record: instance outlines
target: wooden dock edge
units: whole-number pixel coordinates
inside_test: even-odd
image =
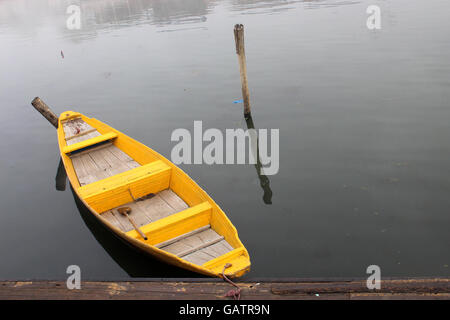
[[[189,281],[120,281],[116,282],[104,281],[81,281],[81,289],[68,290],[65,281],[0,281],[0,300],[42,300],[81,299],[85,300],[108,299],[159,300],[231,300],[224,295],[232,288],[228,283],[217,281],[200,281],[196,280]],[[450,300],[450,278],[429,278],[427,279],[398,279],[382,280],[380,290],[368,290],[365,280],[333,281],[284,281],[244,282],[238,283],[242,289],[241,300],[332,300],[389,299],[437,299]]]

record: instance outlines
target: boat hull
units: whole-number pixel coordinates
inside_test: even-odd
[[[250,270],[250,260],[247,250],[239,239],[236,229],[217,204],[185,173],[162,155],[135,140],[99,121],[71,111],[61,113],[59,120],[58,139],[62,160],[74,192],[90,212],[113,233],[134,247],[166,263],[208,276],[220,277],[224,269],[228,277],[240,277]],[[137,201],[131,191],[152,194],[153,190],[164,192],[168,190],[186,204],[185,209],[142,226],[137,230],[121,230],[118,225],[105,218],[119,206],[126,204],[126,200],[121,200],[126,194],[125,187],[127,187],[132,199]],[[124,153],[136,163],[136,167],[92,182],[81,180],[80,170],[77,171],[75,159],[80,154],[86,154],[101,147],[106,142]],[[211,226],[209,232],[219,236],[212,243],[223,242],[230,247],[229,251],[203,263],[194,263],[193,257],[190,262],[187,258],[208,249],[204,243],[200,245],[198,251],[179,253],[170,252],[169,248],[185,240],[176,240],[192,233],[194,228]],[[67,123],[73,119],[79,119],[91,128],[80,133],[78,129],[73,136],[68,137]],[[69,140],[80,138],[98,132],[95,136],[69,145]],[[137,231],[144,232],[150,239],[144,240]],[[123,181],[137,181],[129,183],[124,187]],[[144,172],[148,168],[153,169],[151,173]],[[163,243],[169,243],[162,247],[157,247]]]

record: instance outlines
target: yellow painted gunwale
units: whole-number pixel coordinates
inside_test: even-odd
[[[225,274],[230,277],[239,277],[249,271],[251,264],[248,252],[240,240],[236,229],[223,211],[207,193],[193,180],[184,172],[170,161],[152,149],[98,120],[93,118],[89,118],[79,113],[71,111],[64,111],[59,117],[57,133],[60,152],[68,178],[74,191],[83,203],[97,219],[112,231],[126,241],[147,253],[167,263],[195,272],[214,277],[220,277],[223,267],[227,263],[232,263],[231,267],[226,269]],[[209,224],[235,248],[226,254],[207,262],[202,266],[194,264],[180,258],[175,255],[160,249],[138,237],[136,231],[124,232],[113,225],[87,203],[79,189],[80,185],[69,155],[65,151],[67,147],[62,122],[79,117],[103,135],[112,133],[114,145],[126,153],[141,165],[160,160],[171,168],[172,181],[176,182],[173,187],[183,191],[185,201],[192,207],[207,202],[211,207],[211,213]],[[151,228],[152,225],[164,225],[165,222],[170,223],[174,218],[170,216],[143,227]],[[192,230],[184,230],[187,232]]]

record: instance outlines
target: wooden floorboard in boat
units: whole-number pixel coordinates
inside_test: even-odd
[[[188,208],[188,205],[179,197],[172,191],[168,189],[160,192],[158,195],[173,208],[176,210],[180,211],[184,210]]]
[[[198,265],[201,265],[230,251],[233,249],[226,240],[224,240],[222,236],[215,232],[212,228],[208,228],[208,229],[195,233],[165,246],[160,247],[160,249],[174,254],[188,261]]]
[[[80,118],[75,119],[67,121],[63,123],[63,127],[65,135],[66,143],[67,145],[71,145],[79,142],[93,138],[97,136],[102,135],[99,132]]]
[[[102,135],[97,131],[94,131],[87,134],[79,136],[80,137],[75,137],[69,140],[66,140],[66,144],[69,145],[70,145],[86,140]]]
[[[117,209],[121,207],[130,207],[132,211],[131,211],[130,216],[134,221],[138,227],[140,227],[188,208],[188,205],[171,190],[168,189],[156,194],[152,197],[148,199],[136,201],[124,204],[116,208],[109,210],[102,214],[102,216],[123,231],[126,232],[130,231],[134,229],[126,217],[122,216],[118,213]],[[159,195],[163,193],[165,199],[170,199],[170,203],[178,203],[178,207],[174,208]]]
[[[226,240],[222,240],[212,245],[194,252],[181,258],[195,264],[201,265],[228,252],[234,249],[229,244]]]
[[[135,161],[124,152],[118,148],[112,145],[102,146],[91,150],[87,150],[71,156],[75,171],[81,186],[121,173],[140,166],[140,164]],[[93,138],[100,135],[100,133],[80,118],[63,122],[63,127],[65,134],[66,144],[69,145]]]
[[[188,250],[198,247],[207,242],[220,239],[222,237],[210,228],[208,229],[192,235],[186,238],[180,240],[174,243],[164,247],[161,247],[162,250],[172,253],[178,256],[181,256],[181,253],[185,252]]]
[[[81,186],[121,173],[140,166],[140,164],[135,161],[124,152],[113,145],[111,145],[101,148],[95,149],[89,152],[84,152],[80,154],[71,155],[71,159],[76,173]],[[120,158],[116,155],[121,154]]]
[[[63,123],[63,128],[65,135],[66,140],[67,139],[71,139],[69,141],[73,140],[72,137],[80,134],[87,131],[92,131],[90,130],[95,129],[80,118],[75,118],[77,119],[69,120]],[[80,138],[82,137],[84,136],[80,136]],[[94,131],[97,132],[98,134],[98,131]]]

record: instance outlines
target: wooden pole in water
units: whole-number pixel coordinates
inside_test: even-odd
[[[244,115],[246,118],[250,116],[251,111],[248,85],[247,74],[246,59],[245,55],[244,34],[244,26],[241,24],[236,24],[234,27],[234,32],[236,47],[236,52],[238,56],[241,83],[242,87],[242,93],[244,104]]]
[[[56,128],[58,128],[58,116],[42,101],[39,97],[35,97],[31,103],[35,109],[39,112]]]

